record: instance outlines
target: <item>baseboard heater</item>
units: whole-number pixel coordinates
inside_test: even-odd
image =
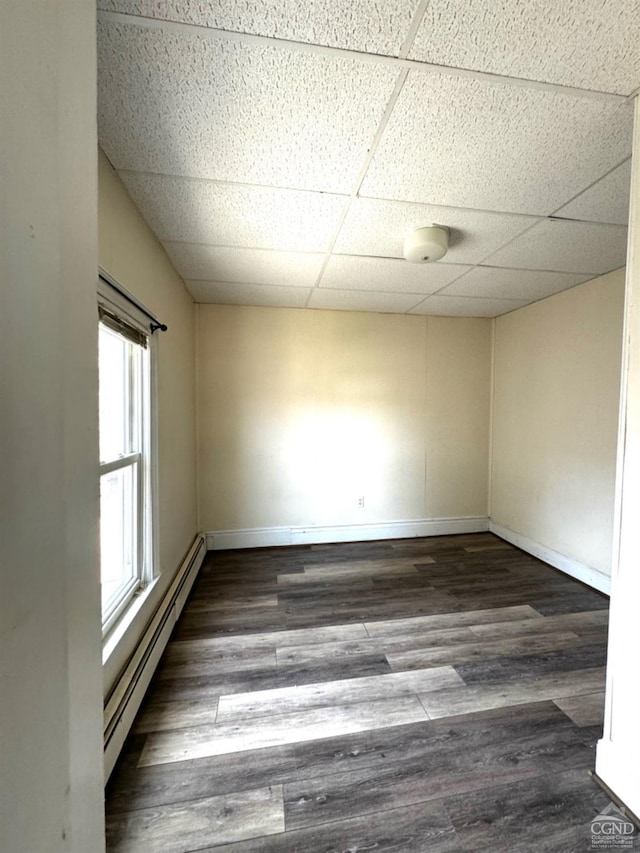
[[[154,613],[133,654],[116,683],[106,702],[104,710],[104,778],[107,782],[162,654],[165,648],[172,630],[181,612],[206,553],[205,536],[199,535],[195,539],[165,595]]]

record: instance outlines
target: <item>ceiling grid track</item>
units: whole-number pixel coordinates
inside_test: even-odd
[[[98,0],[98,117],[100,145],[196,302],[425,315],[495,317],[618,269],[625,264],[632,120],[630,102],[640,83],[640,22],[634,0],[561,0],[549,13],[516,0],[480,7],[472,0],[361,0],[346,7],[337,0],[299,7],[295,0],[271,0],[267,5],[249,6],[242,0],[221,4],[193,4],[175,0]],[[409,263],[404,259],[403,238],[432,223],[449,229],[448,252],[439,262]]]
[[[308,307],[314,291],[318,288],[325,272],[344,223],[353,201],[358,195],[359,190],[366,176],[370,164],[373,158],[401,91],[406,81],[408,75],[408,71],[402,71],[399,75],[388,103],[373,140],[372,144],[359,174],[354,188],[348,201],[345,205],[330,243],[320,272],[308,296],[304,307]]]
[[[557,93],[575,97],[609,101],[622,104],[628,100],[628,96],[610,92],[593,90],[512,76],[495,74],[452,66],[439,65],[405,57],[368,53],[340,48],[246,33],[169,20],[108,11],[98,10],[98,20],[110,23],[122,24],[197,36],[221,41],[238,42],[256,46],[279,48],[285,50],[384,65],[411,70],[480,80],[487,83],[507,85]],[[423,3],[423,13],[429,3]]]
[[[328,265],[345,220],[349,212],[353,200],[357,198],[381,139],[408,76],[408,70],[401,70],[371,145],[357,179],[349,200],[344,208],[329,246],[327,250],[324,262],[317,279],[306,300],[305,307],[309,306],[314,291],[319,287]],[[419,4],[399,53],[400,58],[405,58],[410,51],[430,0],[420,0]]]

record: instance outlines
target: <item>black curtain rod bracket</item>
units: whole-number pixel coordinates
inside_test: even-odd
[[[157,322],[151,322],[150,326],[150,330],[151,334],[159,330],[163,332],[168,330],[167,325],[162,323]]]

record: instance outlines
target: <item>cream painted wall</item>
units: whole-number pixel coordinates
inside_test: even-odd
[[[161,246],[144,221],[104,154],[99,151],[98,191],[99,265],[168,325],[168,332],[158,333],[157,358],[159,541],[159,560],[162,573],[148,604],[138,617],[138,624],[142,624],[164,592],[190,545],[197,530],[196,507],[195,386],[195,310],[193,301]],[[107,662],[105,670],[105,691],[113,682],[127,648],[125,643],[116,659]],[[131,642],[135,642],[136,629],[134,625]]]
[[[474,319],[427,317],[426,427],[427,466],[426,489],[426,511],[428,516],[439,517],[462,515],[488,514],[487,504],[488,456],[490,424],[490,366],[491,322]]]
[[[199,504],[201,529],[212,531],[283,526],[364,524],[388,521],[488,514],[486,497],[489,414],[490,351],[490,321],[344,312],[198,305]],[[366,497],[364,509],[356,506],[359,495]]]
[[[608,575],[611,569],[618,408],[620,381],[624,287],[624,270],[619,270],[496,319],[495,332],[495,372],[492,451],[491,521],[584,565]]]
[[[97,336],[95,302],[95,277],[97,242],[95,2],[89,1],[12,0],[3,3],[0,31],[0,174],[1,194],[0,287],[2,292],[0,318],[0,650],[0,850],[12,853],[99,853],[104,849],[100,600],[97,528],[98,509],[97,458]]]

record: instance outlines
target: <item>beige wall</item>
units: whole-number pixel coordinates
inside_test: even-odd
[[[198,305],[198,416],[200,483],[199,494],[200,528],[211,531],[281,526],[359,524],[397,520],[486,515],[490,363],[490,321],[343,312]],[[357,497],[364,495],[365,508],[357,507]]]
[[[620,378],[624,287],[624,270],[619,270],[497,319],[495,329],[495,370],[492,457],[491,515],[494,522],[600,572],[609,574],[611,564],[618,409]]]
[[[427,473],[426,482],[426,511],[432,516],[488,514],[487,500],[488,456],[490,421],[490,365],[491,321],[472,319],[427,317],[426,422]]]
[[[0,258],[0,448],[1,458],[0,535],[0,850],[12,853],[99,853],[104,850],[102,756],[101,632],[97,526],[98,511],[97,344],[95,269],[97,250],[95,3],[89,0],[52,3],[48,0],[3,3],[0,33],[0,183],[2,187]]]
[[[159,541],[159,559],[162,578],[151,604],[164,590],[189,547],[197,530],[196,513],[195,387],[194,340],[195,309],[192,300],[161,246],[147,226],[103,153],[99,152],[98,199],[99,265],[168,325],[168,332],[158,333],[157,358]],[[107,671],[104,678],[107,688],[116,673]]]

